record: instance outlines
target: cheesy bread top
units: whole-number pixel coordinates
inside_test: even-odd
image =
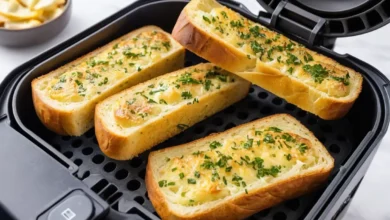
[[[109,123],[119,129],[124,129],[144,124],[147,121],[158,117],[165,114],[182,105],[195,105],[203,101],[201,99],[209,94],[223,89],[233,83],[237,83],[244,80],[237,76],[219,68],[216,66],[208,63],[194,66],[156,78],[135,87],[131,88],[131,92],[127,91],[116,96],[114,100],[102,103],[103,112],[110,112],[107,116],[117,123]],[[183,130],[189,126],[185,124],[177,124],[178,129]]]
[[[162,59],[173,50],[171,39],[169,35],[159,30],[146,30],[135,35],[125,38],[120,39],[115,45],[86,58],[52,78],[49,78],[47,82],[40,84],[40,90],[46,90],[49,98],[64,106],[74,103],[81,103],[91,99],[110,89],[113,85],[135,73],[141,71],[149,65]]]
[[[252,127],[237,131],[230,136],[220,137],[208,142],[203,146],[198,146],[200,150],[189,153],[181,156],[171,157],[167,157],[165,163],[158,168],[158,185],[163,192],[172,203],[187,206],[194,206],[221,199],[241,192],[246,193],[253,188],[257,188],[270,182],[279,176],[290,173],[295,174],[318,164],[320,159],[319,152],[313,149],[312,144],[309,140],[289,131],[285,131],[277,127]]]
[[[247,54],[247,59],[257,59],[269,66],[298,79],[306,84],[326,93],[330,96],[337,97],[344,97],[348,95],[350,90],[350,73],[335,62],[330,62],[329,59],[313,51],[309,50],[302,45],[289,39],[288,38],[252,21],[225,7],[215,8],[208,12],[200,11],[194,14],[196,23],[201,24],[207,31],[216,35],[237,49],[242,51]]]

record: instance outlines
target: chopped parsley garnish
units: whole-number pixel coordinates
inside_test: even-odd
[[[113,48],[113,49],[117,49],[118,47],[118,43],[114,45]]]
[[[304,56],[304,61],[307,63],[314,60],[311,54],[306,52]]]
[[[277,59],[278,63],[284,62],[281,60],[281,56],[278,56]]]
[[[220,167],[221,168],[225,167],[227,165],[228,161],[232,159],[232,158],[233,157],[224,155],[218,151],[216,152],[219,153],[220,158],[215,164],[215,165]]]
[[[230,23],[231,27],[236,28],[240,28],[245,26],[241,23],[242,22],[238,20],[236,21],[231,21]]]
[[[281,46],[279,45],[274,47],[280,52],[282,52],[284,50],[283,46]]]
[[[137,58],[141,56],[145,56],[141,53],[132,53],[130,48],[127,49],[122,52],[122,54],[129,58]]]
[[[273,136],[269,134],[265,134],[265,136],[263,140],[265,143],[275,143],[275,141],[273,137],[271,137]]]
[[[278,132],[278,133],[282,132],[282,129],[280,129],[276,127],[270,127],[266,130],[271,131]]]
[[[211,22],[209,18],[205,16],[203,16],[203,20],[210,24],[211,24]]]
[[[213,182],[220,179],[220,177],[217,171],[215,170],[213,170],[212,173],[212,178],[211,179]]]
[[[170,42],[163,42],[162,44],[168,51],[171,47],[171,46]]]
[[[251,42],[251,47],[252,49],[255,54],[260,53],[261,53],[261,57],[262,56],[264,52],[264,48],[256,41],[251,41],[250,44]]]
[[[131,99],[133,100],[127,101],[125,102],[129,105],[132,105],[136,100],[136,98]]]
[[[211,145],[209,145],[211,149],[216,149],[218,147],[222,147],[222,144],[221,143],[217,141],[214,141],[209,144]]]
[[[185,91],[181,93],[181,97],[184,99],[191,99],[192,98],[192,94],[188,91]]]
[[[287,58],[286,63],[290,65],[290,64],[299,65],[302,63],[295,55],[291,53],[287,53],[288,57],[288,60]]]
[[[118,59],[120,60],[116,60],[115,63],[119,65],[122,65],[123,63],[122,59]]]
[[[194,98],[192,104],[199,103],[199,99],[198,98]]]
[[[240,186],[240,182],[243,178],[239,176],[236,174],[234,174],[232,180],[232,181],[236,186]]]
[[[97,64],[100,65],[108,65],[109,63],[109,61],[106,61],[101,60],[97,61]]]
[[[66,81],[66,75],[61,75],[59,79],[60,84],[61,83],[65,83]]]
[[[183,179],[185,175],[183,175],[185,174],[181,172],[180,174],[179,172],[179,178],[182,179]]]
[[[227,13],[224,11],[222,11],[221,14],[225,19],[228,19]]]
[[[349,82],[350,76],[348,72],[345,77],[341,77],[331,76],[331,78],[337,81],[341,82],[345,85],[347,86],[351,83]]]
[[[270,39],[266,39],[265,42],[267,44],[271,44],[272,42],[272,40]]]
[[[197,80],[191,77],[191,73],[186,72],[177,79],[177,82],[181,82],[183,85],[190,84],[199,84],[201,83]]]
[[[286,154],[288,155],[285,155],[287,160],[290,161],[292,158],[291,154]]]
[[[209,91],[212,84],[211,81],[212,80],[206,79],[204,85],[204,86],[207,92],[208,91]]]
[[[258,130],[255,131],[255,136],[261,135],[262,132]]]
[[[226,186],[227,185],[227,181],[224,175],[223,177],[222,180],[223,178],[223,182]]]
[[[298,146],[298,149],[300,152],[302,154],[306,152],[307,149],[308,151],[308,146],[306,144],[302,143]]]
[[[199,151],[192,153],[192,155],[199,156],[202,152],[203,151]]]
[[[329,71],[323,67],[322,66],[321,64],[315,64],[311,66],[307,64],[303,66],[303,70],[306,72],[310,74],[316,83],[322,83],[323,80],[327,77],[328,77]]]
[[[177,127],[178,129],[183,130],[187,129],[189,126],[185,124],[178,124]]]
[[[295,142],[295,140],[291,135],[287,133],[283,133],[281,138],[287,141],[288,142]]]
[[[92,59],[89,61],[87,61],[87,65],[91,67],[94,67],[96,65],[96,61]]]
[[[197,170],[196,172],[195,170],[194,175],[196,178],[200,178],[200,174]]]
[[[248,149],[252,147],[253,145],[253,139],[251,139],[248,137],[247,136],[247,140],[245,143],[244,141],[243,148]]]
[[[83,83],[76,79],[75,81],[78,86],[78,92],[80,96],[85,96],[85,94],[80,94],[86,91],[86,88],[83,87]]]
[[[191,178],[187,179],[188,184],[196,184],[196,180],[194,179]]]
[[[163,99],[160,99],[159,102],[159,104],[165,104],[166,106],[167,102]]]
[[[250,33],[246,34],[245,35],[242,31],[241,33],[240,31],[239,36],[241,39],[248,39],[252,36],[251,35]]]
[[[260,27],[258,26],[254,26],[249,29],[250,32],[255,38],[260,37],[264,38],[265,36],[266,35],[260,32]]]
[[[223,82],[227,82],[227,76],[220,73],[216,71],[208,71],[205,76],[205,77],[209,79],[209,78],[213,78],[215,77],[219,79],[219,80]]]
[[[167,182],[167,180],[162,180],[158,182],[159,186],[160,187],[164,187],[171,186],[175,185],[175,182]]]
[[[272,48],[267,51],[267,58],[271,61],[275,60],[274,59],[273,60],[272,55],[274,48],[273,46]]]
[[[264,164],[263,166],[264,160],[259,157],[255,157],[254,164],[254,168],[257,169],[257,177],[260,178],[265,176],[270,175],[274,177],[276,177],[279,172],[280,172],[281,168],[281,166],[273,166],[270,168],[264,168]]]
[[[291,51],[295,50],[294,49],[294,47],[296,44],[291,41],[290,40],[289,44],[288,44],[285,46],[286,50]]]
[[[281,35],[280,34],[276,34],[276,35],[272,40],[275,42],[279,39]]]
[[[231,172],[232,168],[230,165],[229,167],[227,167],[225,168],[225,172]]]
[[[202,167],[206,169],[211,169],[215,167],[213,162],[209,160],[205,160],[203,164],[201,164],[201,168]]]
[[[291,75],[293,73],[294,69],[293,67],[289,67],[289,69],[287,70]]]
[[[173,167],[171,171],[173,172],[177,170],[177,167],[174,168]]]
[[[166,186],[167,182],[167,180],[162,180],[158,182],[159,186],[159,187],[163,187]]]

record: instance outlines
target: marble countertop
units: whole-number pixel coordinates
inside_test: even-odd
[[[73,2],[73,13],[70,22],[61,34],[46,43],[30,47],[20,48],[14,48],[0,47],[0,58],[1,62],[0,81],[14,68],[44,51],[71,37],[133,2],[135,0],[117,0],[113,1],[97,0],[78,0]],[[390,219],[390,211],[389,207],[390,201],[390,174],[388,170],[390,166],[390,132],[387,132],[361,185],[353,199],[344,220],[373,220]],[[389,40],[390,32],[390,24],[378,30],[361,36],[345,38],[337,40],[335,50],[341,54],[348,53],[353,55],[369,63],[384,73],[390,79],[390,44]],[[255,0],[240,0],[253,12],[257,12],[262,9]]]

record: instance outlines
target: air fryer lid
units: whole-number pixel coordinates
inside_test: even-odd
[[[390,0],[351,0],[345,1],[341,0],[292,0],[288,1],[284,0],[257,0],[265,9],[268,13],[280,13],[285,16],[293,18],[303,14],[295,9],[301,9],[313,15],[325,20],[322,30],[318,34],[324,37],[344,37],[367,33],[385,25],[390,21]],[[289,7],[289,5],[298,6],[296,7]]]

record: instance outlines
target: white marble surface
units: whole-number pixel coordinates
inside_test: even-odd
[[[134,1],[135,0],[117,0],[113,1],[103,0],[75,0],[73,3],[73,13],[70,23],[60,35],[50,41],[43,44],[25,48],[12,48],[0,47],[0,81],[13,69],[24,62],[32,58],[40,53],[78,33]],[[390,173],[387,171],[390,166],[390,132],[387,133],[361,185],[355,196],[344,220],[373,220],[390,219],[390,191],[388,186],[390,185]],[[337,40],[337,42],[335,50],[340,53],[349,53],[371,64],[387,75],[390,79],[390,43],[388,38],[390,37],[390,25],[374,32],[366,34],[362,36],[353,37]],[[240,0],[254,12],[262,9],[256,2],[256,0]]]

